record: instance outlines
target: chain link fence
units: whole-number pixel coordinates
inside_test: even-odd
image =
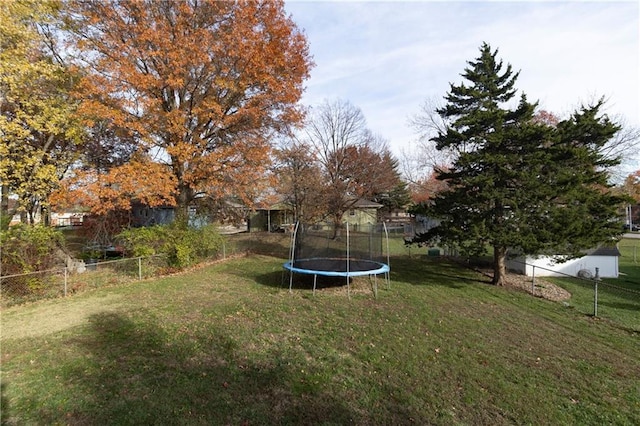
[[[65,267],[19,274],[0,276],[0,307],[5,308],[11,306],[44,299],[63,297],[86,290],[109,286],[125,284],[164,274],[176,270],[171,267],[167,258],[162,256],[127,258],[99,261],[73,262],[73,267]],[[213,261],[248,252],[251,246],[251,241],[225,241],[220,251],[208,260]]]
[[[84,290],[132,282],[156,275],[162,270],[167,268],[167,259],[159,256],[147,257],[129,258],[87,263],[80,263],[72,269],[67,267],[21,274],[9,275],[0,277],[0,306],[5,307],[43,299],[62,297]]]
[[[555,270],[556,277],[541,277],[563,288],[571,294],[571,298],[564,303],[568,306],[588,315],[613,321],[630,330],[640,332],[640,239],[636,240],[623,240],[618,246],[621,254],[619,258],[619,278],[600,278],[597,269],[593,271],[590,277],[577,277],[572,275],[559,273]],[[540,266],[529,265],[533,267],[532,286],[532,292],[536,285],[537,276],[544,275],[540,272],[547,269]]]
[[[108,286],[124,284],[171,272],[168,259],[159,256],[120,259],[84,264],[84,270],[61,268],[0,277],[0,306],[5,307],[42,299],[61,297],[86,290]],[[620,259],[620,275],[618,279],[581,278],[565,274],[560,277],[544,277],[544,279],[553,282],[571,293],[571,299],[565,304],[586,314],[613,320],[632,330],[640,331],[640,239],[633,241],[623,241],[619,246],[622,255]],[[225,238],[225,242],[220,252],[209,260],[223,259],[249,252],[280,256],[286,259],[288,236],[281,234],[254,234],[246,233]],[[394,255],[407,255],[403,237],[407,233],[404,229],[392,233],[390,240],[398,246],[390,249]],[[535,271],[543,268],[536,265],[531,282],[533,295],[535,291],[537,277]],[[447,254],[445,250],[437,254]]]
[[[631,330],[640,332],[640,283],[626,281],[623,276],[617,280],[596,278],[588,279],[573,277],[564,277],[549,279],[571,293],[571,299],[564,303],[569,307],[574,308],[583,313],[598,318],[603,318],[614,321]]]

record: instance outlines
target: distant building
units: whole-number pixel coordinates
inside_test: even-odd
[[[131,225],[135,227],[151,226],[161,224],[167,224],[172,223],[175,219],[175,208],[171,206],[166,206],[150,207],[147,205],[137,202],[133,202],[131,209]]]
[[[614,246],[601,246],[599,248],[587,251],[584,256],[560,263],[551,256],[522,256],[507,260],[507,268],[515,272],[528,276],[559,276],[568,275],[576,277],[579,276],[595,276],[597,267],[599,277],[604,278],[618,278],[619,274],[619,262],[620,252],[618,248]]]

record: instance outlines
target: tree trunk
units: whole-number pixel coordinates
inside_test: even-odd
[[[506,272],[506,254],[507,250],[506,247],[498,247],[494,246],[494,266],[493,264],[494,274],[492,283],[498,286],[502,286],[505,284]]]
[[[0,191],[0,230],[4,230],[9,224],[14,213],[9,211],[9,189],[8,185],[2,184]]]
[[[334,220],[333,234],[331,238],[333,240],[335,240],[339,235],[339,231],[341,231],[342,225],[342,221],[343,213],[335,213],[334,216],[333,220]]]
[[[45,206],[40,207],[41,220],[42,224],[47,227],[51,226],[51,213],[49,208]]]
[[[175,216],[174,221],[179,224],[185,226],[188,224],[189,216],[189,206],[193,198],[192,194],[192,190],[187,185],[181,184],[178,187],[178,193],[176,197]]]

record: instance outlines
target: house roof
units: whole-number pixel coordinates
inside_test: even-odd
[[[355,201],[355,203],[350,207],[353,208],[357,209],[372,208],[378,209],[382,207],[383,207],[383,205],[376,202],[375,202],[361,198],[360,198]]]
[[[596,248],[591,249],[582,251],[583,255],[581,256],[611,256],[620,257],[621,253],[616,245],[603,244]],[[562,256],[562,254],[558,253],[541,253],[537,256]],[[518,252],[510,251],[510,255],[520,255]],[[535,255],[532,257],[536,257]]]
[[[263,201],[256,204],[256,210],[289,210],[292,208],[285,201],[285,196],[280,196],[282,197],[272,199],[275,202],[269,203]],[[352,203],[349,208],[356,209],[378,209],[383,207],[383,205],[373,201],[368,200],[363,198],[359,198]]]

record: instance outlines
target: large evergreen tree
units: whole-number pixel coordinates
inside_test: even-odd
[[[599,149],[620,129],[613,123],[598,114],[602,103],[582,110],[555,127],[534,118],[536,104],[529,103],[523,93],[517,105],[513,102],[516,95],[515,83],[518,76],[508,64],[505,68],[487,43],[480,47],[480,57],[470,62],[462,75],[467,82],[451,86],[446,98],[447,104],[437,112],[451,124],[434,139],[439,150],[453,150],[458,156],[448,169],[439,171],[438,179],[448,182],[448,187],[435,198],[428,213],[442,220],[441,224],[418,239],[425,240],[436,239],[457,246],[464,255],[479,255],[492,248],[494,256],[494,284],[502,286],[505,276],[505,262],[508,250],[512,249],[525,254],[556,253],[572,255],[616,236],[620,229],[615,220],[617,207],[621,199],[611,194],[607,182],[607,169],[618,161],[604,158]]]

